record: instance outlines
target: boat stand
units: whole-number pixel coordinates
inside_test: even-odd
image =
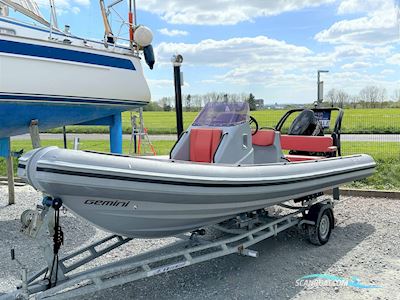
[[[17,290],[3,296],[0,299],[26,299],[34,295],[36,299],[66,299],[79,296],[157,275],[198,263],[235,253],[243,256],[258,257],[258,252],[250,249],[252,245],[274,236],[283,231],[295,226],[300,228],[317,226],[318,220],[323,213],[332,211],[333,204],[330,199],[321,200],[311,199],[300,206],[280,205],[294,211],[285,215],[270,215],[264,210],[239,215],[234,218],[213,226],[220,234],[209,241],[202,236],[206,233],[204,229],[194,231],[191,236],[185,235],[176,236],[177,241],[165,247],[77,273],[72,273],[76,269],[117,248],[133,240],[114,235],[83,248],[58,261],[58,267],[59,279],[54,287],[49,285],[49,281],[40,280],[41,277],[47,274],[49,267],[43,269],[27,279],[25,267],[22,273],[23,283]],[[21,218],[32,222],[25,222],[25,232],[42,240],[44,228],[52,228],[54,220],[53,215],[54,209],[50,207],[35,213],[31,212],[30,217]],[[307,216],[318,208],[318,218],[313,219]],[[45,256],[49,256],[49,243],[44,250]],[[329,228],[333,228],[333,223],[329,224]],[[50,259],[47,260],[50,267]],[[15,257],[13,250],[11,254]]]
[[[29,131],[31,139],[33,149],[36,149],[41,147],[40,133],[39,128],[39,120],[31,120],[30,126],[29,127]]]
[[[0,157],[4,157],[5,161],[6,159],[7,173],[8,195],[9,200],[7,204],[11,205],[15,204],[15,189],[14,174],[13,163],[13,159],[11,151],[11,144],[9,136],[8,138],[1,138],[0,141]]]
[[[21,152],[12,152],[11,147],[11,141],[10,137],[0,138],[0,157],[4,158],[6,162],[7,174],[8,196],[9,199],[8,204],[11,205],[15,204],[15,185],[13,163],[13,158],[21,154]],[[40,147],[40,141],[38,124],[39,124],[38,120],[32,120],[30,124],[29,129],[30,134],[33,148],[37,148]]]

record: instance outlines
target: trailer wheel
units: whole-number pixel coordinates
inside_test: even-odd
[[[332,230],[334,227],[334,219],[332,205],[319,203],[312,206],[309,211],[307,215],[307,219],[311,221],[315,222],[315,225],[308,225],[307,228],[309,240],[312,244],[320,246],[326,244],[330,237]]]

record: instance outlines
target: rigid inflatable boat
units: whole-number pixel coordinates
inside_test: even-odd
[[[243,213],[258,210],[294,199],[300,199],[370,175],[374,172],[375,162],[370,156],[363,154],[336,158],[337,149],[331,136],[317,136],[283,135],[274,129],[259,129],[257,121],[249,116],[248,104],[243,103],[210,103],[205,106],[189,129],[183,133],[171,151],[169,160],[150,157],[134,157],[48,147],[33,150],[19,159],[18,174],[36,189],[54,198],[59,198],[68,209],[99,227],[111,232],[128,237],[162,237],[190,231],[226,220]],[[282,149],[291,150],[291,154],[285,155]],[[305,150],[314,155],[305,155]]]

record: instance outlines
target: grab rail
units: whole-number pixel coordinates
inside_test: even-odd
[[[222,142],[224,138],[224,137],[228,135],[228,132],[226,132],[221,136],[220,141],[213,155],[213,163],[215,163],[215,159],[216,153],[217,153]]]

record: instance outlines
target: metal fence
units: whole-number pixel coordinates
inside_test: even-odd
[[[379,160],[400,160],[400,109],[350,109],[344,111],[344,116],[342,126],[342,148],[345,155],[360,153],[370,154],[375,158]],[[145,112],[144,117],[145,124],[153,138],[157,139],[156,135],[162,134],[166,135],[171,134],[175,134],[176,130],[174,127],[175,121],[175,117],[174,112]],[[265,110],[252,112],[252,115],[258,120],[260,127],[274,127],[287,110]],[[197,114],[196,112],[184,113],[185,128],[189,126]],[[289,118],[283,129],[283,134],[287,130],[291,122],[295,118],[295,114],[290,120]],[[325,134],[329,134],[333,125],[336,116],[333,112],[331,123],[331,129],[325,129]],[[124,118],[124,127],[129,131],[129,125],[126,118]]]
[[[400,109],[345,109],[342,127],[342,144],[343,154],[367,153],[380,160],[400,160]],[[144,119],[145,125],[153,141],[164,140],[174,140],[176,132],[176,121],[174,112],[144,112]],[[287,110],[265,110],[252,112],[252,115],[258,120],[260,127],[274,127]],[[108,127],[92,126],[68,126],[68,131],[74,133],[108,133]],[[132,130],[130,117],[130,113],[123,113],[123,130],[125,134],[131,134]],[[187,128],[193,121],[198,112],[184,112],[184,127]],[[287,130],[295,115],[284,125],[283,132]],[[325,133],[329,134],[330,130],[326,128]],[[332,120],[336,118],[333,112]]]

